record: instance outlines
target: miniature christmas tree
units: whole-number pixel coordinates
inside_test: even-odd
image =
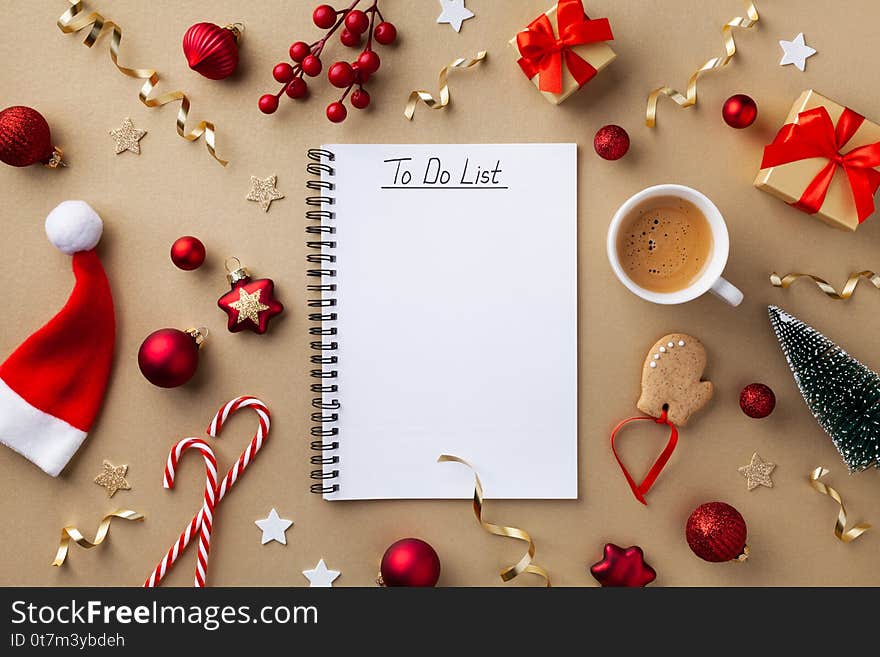
[[[850,356],[842,349],[813,328],[776,306],[769,306],[770,321],[802,396],[819,424],[828,434],[851,472],[860,471],[872,465],[880,468],[880,376]]]

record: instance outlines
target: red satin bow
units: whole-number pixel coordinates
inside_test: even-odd
[[[581,0],[559,0],[556,11],[558,39],[554,34],[549,18],[543,14],[530,23],[526,30],[517,34],[517,43],[521,57],[517,62],[529,79],[539,74],[539,90],[558,94],[562,92],[562,63],[564,58],[566,66],[580,86],[596,75],[597,71],[592,65],[571,50],[574,46],[603,41],[612,40],[613,36],[608,19],[604,18],[592,20],[586,16]]]
[[[838,166],[843,167],[848,179],[856,207],[859,223],[863,222],[875,209],[873,197],[880,184],[880,173],[874,168],[880,165],[880,142],[855,148],[844,154],[840,151],[853,136],[864,121],[864,117],[846,107],[835,127],[825,107],[822,106],[799,113],[797,122],[783,126],[772,143],[765,147],[761,169],[816,157],[825,158],[829,161],[807,186],[799,200],[792,205],[810,214],[819,212]]]

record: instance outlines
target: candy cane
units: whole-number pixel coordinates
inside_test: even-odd
[[[227,473],[216,492],[215,506],[221,501],[240,475],[253,460],[267,438],[271,423],[269,410],[261,400],[251,396],[241,396],[228,402],[217,412],[207,429],[208,436],[216,437],[230,415],[241,408],[251,407],[257,414],[259,421],[257,430],[250,443]],[[175,562],[179,555],[187,546],[195,533],[203,524],[204,508],[194,516],[164,557],[144,583],[143,587],[155,587],[161,582],[168,568]],[[169,455],[169,466],[172,461]]]
[[[200,588],[205,586],[206,575],[209,555],[217,486],[217,468],[215,456],[210,446],[203,439],[190,437],[180,441],[171,449],[165,469],[163,485],[168,489],[173,488],[175,479],[175,469],[182,454],[189,449],[196,449],[201,452],[205,462],[206,470],[206,481],[203,506],[200,512],[202,519],[200,528],[198,556],[195,573],[194,586]],[[162,575],[166,569],[169,561],[173,562],[179,552],[178,541],[169,551],[162,563]],[[188,528],[190,536],[196,528]]]

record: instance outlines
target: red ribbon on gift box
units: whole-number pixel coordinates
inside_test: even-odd
[[[782,165],[801,160],[818,157],[824,158],[829,161],[807,186],[799,200],[792,205],[810,214],[816,214],[823,204],[837,168],[842,167],[846,173],[855,203],[860,224],[873,213],[875,208],[873,197],[880,185],[880,173],[874,168],[880,165],[880,142],[855,148],[844,154],[840,152],[863,123],[864,117],[846,107],[836,125],[832,121],[825,107],[822,106],[799,113],[797,122],[784,125],[772,143],[765,147],[761,169]]]
[[[586,16],[581,0],[558,0],[556,14],[558,39],[554,34],[552,25],[547,15],[543,14],[530,23],[525,31],[518,33],[517,44],[521,57],[517,62],[529,79],[539,74],[539,90],[557,94],[562,92],[562,59],[580,87],[596,75],[597,71],[591,64],[572,51],[573,46],[612,40],[613,36],[608,18],[590,19]]]

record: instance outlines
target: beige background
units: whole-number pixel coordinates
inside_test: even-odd
[[[54,26],[66,2],[3,3],[7,30],[0,50],[0,106],[23,104],[40,108],[70,161],[68,170],[0,168],[4,263],[0,276],[4,299],[0,353],[7,354],[61,306],[71,286],[70,261],[47,244],[42,227],[45,214],[61,200],[83,197],[101,213],[107,225],[100,252],[113,285],[119,324],[116,364],[103,413],[86,443],[61,477],[53,480],[9,450],[0,448],[0,513],[3,535],[0,583],[25,585],[139,585],[196,509],[203,480],[200,459],[185,459],[175,492],[163,491],[160,478],[168,448],[182,436],[200,433],[218,406],[239,393],[255,394],[269,402],[275,423],[264,452],[218,511],[209,578],[214,585],[304,585],[301,572],[322,557],[341,574],[339,586],[371,585],[383,549],[398,537],[421,536],[437,548],[443,564],[442,585],[499,585],[498,570],[521,556],[521,543],[488,535],[477,526],[466,501],[327,503],[308,493],[308,415],[304,243],[305,149],[323,141],[434,142],[578,141],[579,148],[580,498],[570,502],[489,502],[487,518],[528,529],[537,542],[537,561],[549,570],[555,584],[593,586],[587,567],[599,558],[604,541],[642,545],[661,585],[879,585],[878,530],[847,546],[831,535],[837,506],[807,485],[807,473],[818,464],[830,467],[829,483],[841,490],[853,519],[880,522],[876,502],[880,487],[875,470],[851,477],[800,398],[767,322],[766,304],[780,303],[874,367],[880,367],[880,333],[875,328],[878,293],[868,285],[847,302],[832,302],[806,283],[785,292],[769,287],[768,272],[811,271],[841,285],[850,270],[879,267],[880,218],[874,217],[853,235],[835,231],[750,187],[762,152],[800,91],[811,86],[869,116],[880,117],[873,56],[879,10],[873,0],[762,2],[759,27],[736,35],[741,50],[729,67],[702,80],[699,106],[685,111],[661,101],[657,130],[643,127],[645,94],[661,82],[682,88],[694,66],[720,51],[719,25],[743,10],[738,0],[589,0],[589,13],[612,19],[618,60],[559,108],[548,104],[521,75],[507,40],[550,2],[468,0],[476,16],[458,33],[434,22],[440,7],[434,0],[384,0],[381,6],[402,34],[397,47],[382,49],[383,69],[369,85],[375,107],[337,127],[322,117],[333,92],[322,82],[310,103],[284,101],[275,116],[261,116],[255,105],[260,94],[277,88],[270,74],[293,40],[317,34],[308,17],[316,1],[102,2],[93,5],[124,26],[121,61],[162,71],[161,90],[187,89],[195,117],[211,118],[218,126],[218,150],[232,162],[225,170],[210,159],[202,143],[187,144],[173,131],[177,105],[149,111],[137,101],[138,83],[113,69],[104,40],[90,51]],[[603,252],[606,226],[616,206],[637,189],[660,181],[693,185],[712,197],[728,218],[733,248],[725,275],[746,293],[738,310],[708,296],[681,307],[652,306],[631,295],[614,279]],[[609,428],[635,411],[642,358],[657,337],[674,329],[695,334],[705,342],[718,397],[683,430],[679,447],[644,508],[633,499],[608,449]],[[287,313],[266,336],[227,333],[215,301],[226,289],[221,260],[236,254],[259,276],[273,277]],[[154,388],[141,377],[135,362],[138,345],[152,329],[202,324],[213,329],[195,381],[175,391]],[[753,556],[746,565],[704,563],[692,555],[682,536],[685,519],[698,503],[717,499],[734,504],[746,517]],[[240,72],[226,82],[207,81],[187,69],[179,44],[186,27],[199,20],[246,22]],[[109,541],[92,552],[74,548],[64,568],[50,568],[61,525],[72,523],[91,535],[103,513],[120,505],[146,513],[144,524],[114,523]],[[435,90],[437,70],[451,59],[485,48],[491,54],[481,67],[451,76],[452,106],[439,113],[419,108],[412,124],[401,117],[407,94],[414,87]],[[599,160],[590,146],[595,129],[612,122],[626,126],[634,142],[629,156],[615,164]],[[738,391],[753,380],[769,383],[778,395],[778,410],[764,421],[749,420],[737,407]],[[209,249],[209,264],[194,273],[180,272],[168,261],[169,244],[182,233],[200,235]],[[761,109],[756,125],[740,133],[723,125],[720,104],[735,91],[752,94]],[[666,439],[662,432],[636,429],[622,441],[626,461],[642,473]],[[756,451],[777,465],[774,488],[748,491],[736,469]],[[780,65],[779,39],[792,39],[801,30],[818,52],[804,73]],[[105,458],[129,465],[131,488],[110,500],[92,480]],[[147,131],[141,156],[115,154],[108,132],[128,116]],[[244,199],[250,175],[274,175],[285,196],[266,213]],[[273,507],[295,522],[284,545],[261,546],[255,522]],[[248,415],[236,418],[215,446],[225,470],[255,428]],[[536,276],[553,276],[553,240],[535,216]],[[191,582],[195,554],[190,550],[166,581],[184,587]],[[470,257],[479,244],[449,257]],[[510,586],[535,583],[527,575]]]

